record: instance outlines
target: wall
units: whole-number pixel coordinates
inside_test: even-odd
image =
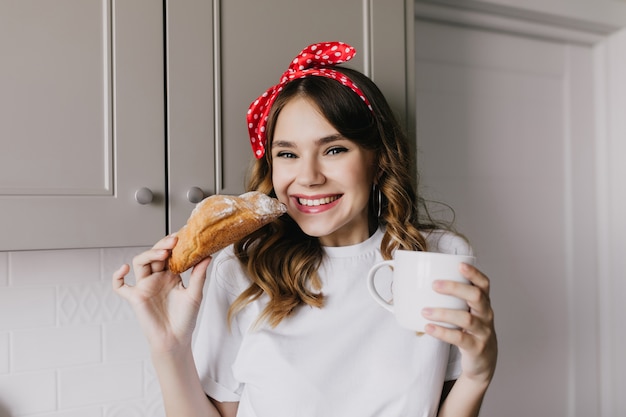
[[[469,9],[434,7],[435,3],[461,3],[444,0],[417,4],[417,121],[422,179],[458,210],[458,220],[473,242],[486,271],[492,275],[492,291],[501,350],[499,366],[481,415],[525,416],[529,415],[618,417],[626,415],[626,363],[624,359],[626,306],[622,300],[626,287],[626,221],[625,154],[626,120],[623,116],[626,103],[626,29],[609,30],[597,21],[589,23],[519,12],[526,5],[519,1],[466,1]],[[626,3],[609,2],[620,10],[619,18],[626,19]],[[485,7],[486,3],[512,4],[512,9]],[[596,2],[605,16],[613,9],[600,0]],[[434,25],[445,29],[436,33],[429,29]],[[553,63],[555,71],[545,71]]]
[[[599,173],[597,202],[598,210],[598,219],[597,226],[599,239],[598,252],[600,260],[598,271],[599,305],[600,353],[599,367],[602,375],[600,386],[602,405],[602,416],[626,416],[626,359],[624,355],[626,348],[626,330],[624,323],[626,316],[626,305],[623,298],[626,293],[626,221],[626,188],[623,183],[626,176],[626,119],[623,114],[626,107],[626,28],[596,47],[596,78],[598,94],[598,106],[597,149]]]
[[[573,24],[579,27],[584,26],[591,30],[602,30],[608,28],[620,28],[626,26],[626,0],[416,0],[417,3],[431,3],[466,8],[478,11],[500,14],[513,15],[530,19],[534,19],[545,22],[557,21],[561,24],[568,25]]]
[[[158,417],[163,415],[158,385],[153,372],[144,340],[129,308],[110,291],[110,275],[121,263],[130,261],[142,248],[106,249],[0,253],[0,417]],[[605,43],[600,51],[607,77],[599,88],[611,93],[603,111],[605,123],[598,134],[605,139],[599,143],[600,189],[598,208],[601,259],[599,296],[601,309],[600,314],[603,338],[601,342],[601,416],[616,416],[626,409],[626,397],[621,395],[626,387],[626,366],[622,353],[626,347],[626,333],[610,329],[623,329],[622,317],[626,317],[626,306],[619,300],[624,291],[626,219],[623,215],[626,205],[623,180],[626,176],[623,160],[626,132],[625,120],[622,116],[626,94],[625,67],[626,31]],[[623,1],[601,0],[608,8],[599,7],[594,13],[626,21],[626,15],[612,12],[624,10]],[[528,2],[529,7],[554,7],[564,1],[545,1]],[[596,0],[579,1],[574,5],[595,4]],[[506,5],[506,0],[494,0],[488,3]],[[523,7],[524,3],[518,0],[516,7]],[[579,17],[583,14],[579,11],[574,14]]]
[[[163,415],[159,387],[149,360],[148,349],[131,309],[111,289],[110,279],[112,272],[123,263],[127,263],[143,248],[118,248],[79,250],[22,252],[0,252],[0,417],[137,417],[144,416],[157,417]]]
[[[567,17],[578,20],[610,25],[618,27],[622,27],[626,26],[626,1],[622,0],[485,0],[481,3],[500,5],[507,7],[513,7],[536,12],[543,14],[548,14]]]
[[[481,414],[486,417],[504,415],[515,417],[532,415],[567,416],[568,405],[568,380],[574,381],[569,360],[574,348],[569,342],[573,337],[569,324],[576,316],[568,311],[570,282],[575,281],[569,272],[567,216],[578,199],[570,203],[567,184],[573,182],[566,170],[572,163],[567,144],[572,142],[566,123],[573,105],[564,99],[572,94],[567,75],[574,71],[569,56],[583,53],[590,68],[590,48],[572,48],[562,44],[483,29],[418,21],[416,27],[417,111],[419,160],[425,195],[451,204],[456,209],[458,227],[469,237],[477,254],[479,266],[492,278],[491,293],[500,348],[498,369]],[[592,80],[588,77],[577,86],[591,87]],[[583,131],[593,131],[590,119]],[[585,161],[593,160],[593,155],[586,154]]]

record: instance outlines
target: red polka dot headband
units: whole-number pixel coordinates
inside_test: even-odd
[[[342,42],[325,42],[310,45],[301,52],[291,63],[288,69],[283,73],[280,83],[271,87],[250,105],[247,115],[248,128],[251,145],[255,156],[258,160],[264,156],[267,141],[266,132],[266,124],[270,110],[278,94],[289,81],[310,76],[321,76],[334,79],[353,90],[364,102],[372,110],[370,103],[358,86],[351,81],[347,76],[331,68],[325,68],[325,66],[339,64],[352,59],[356,52],[352,46]]]

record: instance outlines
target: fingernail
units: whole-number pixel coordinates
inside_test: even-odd
[[[432,324],[427,324],[424,329],[425,333],[430,334],[434,333],[435,331],[435,326]]]
[[[465,272],[469,271],[470,268],[468,264],[464,263],[461,263],[460,266],[461,271]]]
[[[444,282],[441,280],[434,280],[432,284],[433,289],[438,290],[443,288],[444,286]]]
[[[423,309],[422,310],[422,314],[425,316],[432,316],[433,312],[432,308],[425,308]]]

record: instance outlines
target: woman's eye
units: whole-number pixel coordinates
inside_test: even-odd
[[[290,152],[282,151],[281,151],[276,154],[276,158],[296,158],[296,155]]]
[[[347,149],[343,147],[332,147],[334,148],[330,148],[327,152],[327,154],[331,155],[335,155],[343,152],[347,152]]]

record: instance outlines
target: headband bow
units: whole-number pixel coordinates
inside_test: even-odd
[[[353,90],[365,103],[371,111],[372,109],[370,103],[359,87],[355,84],[345,75],[340,72],[324,66],[343,63],[353,58],[356,52],[352,46],[342,42],[325,42],[310,45],[301,52],[291,63],[288,69],[283,74],[279,83],[271,87],[250,105],[247,115],[248,128],[251,144],[255,157],[260,160],[265,153],[265,147],[267,142],[266,127],[269,112],[278,94],[289,81],[310,76],[320,76],[334,79]]]

